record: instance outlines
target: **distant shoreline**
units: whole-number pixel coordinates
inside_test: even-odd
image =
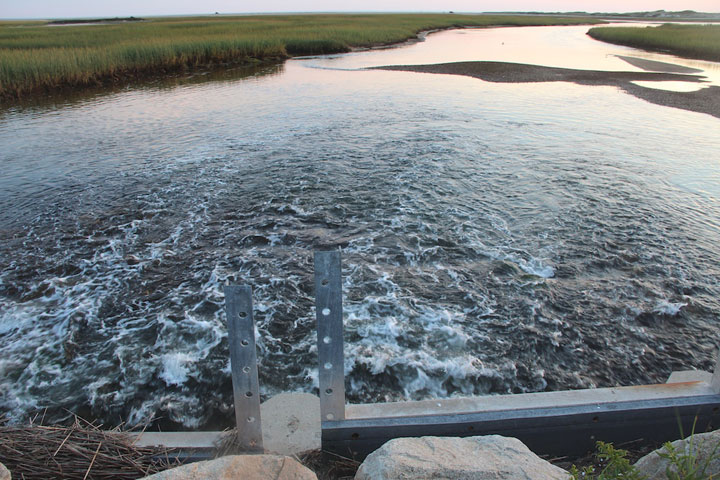
[[[112,18],[90,19],[65,19],[49,21],[46,25],[51,26],[76,25],[93,24],[93,25],[102,24],[110,24],[132,22],[146,21],[142,18],[138,18],[131,16],[132,17],[117,18],[119,17]]]

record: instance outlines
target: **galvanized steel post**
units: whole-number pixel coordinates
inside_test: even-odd
[[[720,393],[720,350],[717,354],[712,377],[711,380],[711,385],[713,389],[716,393]]]
[[[261,424],[259,388],[255,338],[255,328],[252,309],[252,291],[250,286],[226,286],[224,290],[226,311],[228,322],[228,333],[235,412],[238,435],[239,448],[244,451],[263,451],[262,429]]]
[[[319,379],[321,418],[322,422],[343,420],[345,416],[344,357],[343,350],[343,322],[342,301],[341,258],[339,249],[333,251],[315,252],[314,262],[315,266],[315,296],[319,368]]]

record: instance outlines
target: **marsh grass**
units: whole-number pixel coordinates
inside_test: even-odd
[[[592,480],[613,480],[617,479],[632,480],[646,480],[647,477],[637,471],[627,458],[628,454],[626,450],[615,448],[612,444],[604,442],[597,442],[597,451],[596,456],[598,460],[602,465],[602,470],[597,474],[595,467],[590,466],[580,470],[574,464],[569,471],[571,480],[579,480],[583,479]]]
[[[142,75],[207,65],[240,64],[275,61],[292,56],[346,52],[355,47],[366,47],[396,43],[412,38],[420,31],[453,27],[564,25],[599,22],[591,19],[532,16],[412,14],[276,15],[164,18],[129,23],[52,27],[24,22],[0,22],[0,97],[19,97],[30,92],[122,81]]]
[[[680,56],[715,61],[720,61],[720,25],[689,25],[666,24],[656,27],[598,27],[590,29],[588,33],[592,38],[610,43],[675,54]]]

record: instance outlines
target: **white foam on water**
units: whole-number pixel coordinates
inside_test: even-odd
[[[520,258],[521,259],[516,259],[511,255],[509,255],[505,258],[516,262],[522,270],[529,274],[544,278],[552,278],[555,274],[555,270],[551,265],[546,265],[544,261],[540,259],[532,257],[528,260]]]
[[[671,316],[676,316],[680,311],[684,307],[688,305],[688,303],[680,302],[670,302],[665,300],[661,300],[654,306],[653,312]]]
[[[231,408],[223,288],[228,282],[253,285],[262,393],[317,388],[315,318],[312,306],[312,250],[327,247],[343,249],[346,322],[345,366],[350,396],[366,401],[544,389],[546,371],[554,387],[613,383],[639,343],[653,348],[629,374],[644,378],[665,367],[672,351],[692,351],[690,335],[670,340],[653,326],[637,326],[631,311],[692,316],[693,331],[713,329],[717,294],[705,261],[717,242],[703,228],[715,217],[714,203],[692,218],[685,208],[693,199],[668,187],[666,174],[680,164],[692,171],[694,158],[711,158],[717,144],[709,118],[626,100],[611,89],[570,86],[543,88],[543,102],[535,102],[538,86],[492,85],[470,79],[415,75],[410,83],[396,73],[364,72],[356,84],[352,72],[333,72],[318,78],[324,88],[305,88],[313,82],[288,76],[267,82],[216,84],[209,90],[146,93],[130,108],[121,100],[106,103],[107,120],[88,104],[77,117],[72,112],[7,121],[33,131],[42,143],[19,141],[15,152],[22,162],[57,152],[43,169],[65,179],[78,171],[62,162],[97,161],[104,153],[92,139],[119,134],[101,175],[79,176],[83,191],[56,185],[57,192],[39,202],[38,217],[24,230],[2,265],[0,311],[0,406],[17,420],[33,408],[90,405],[99,418],[136,424],[161,416],[193,428]],[[90,141],[63,145],[58,121],[71,124]],[[126,114],[172,103],[172,119],[154,108],[128,130]],[[661,127],[676,124],[675,133],[692,132],[693,142],[679,142]],[[598,332],[611,331],[599,349],[584,341]],[[262,114],[262,126],[236,113],[255,109]],[[684,309],[683,291],[692,291],[694,310]],[[272,101],[288,91],[294,92],[292,104]],[[458,91],[471,92],[477,102],[465,102]],[[593,363],[592,350],[602,350],[602,362]],[[368,74],[380,82],[367,88]]]
[[[159,376],[165,381],[168,386],[173,385],[183,385],[188,379],[189,371],[191,364],[195,362],[195,358],[193,356],[183,352],[164,353],[161,357],[162,371]]]
[[[360,365],[374,376],[388,374],[398,379],[404,398],[413,399],[454,394],[473,394],[486,391],[490,382],[511,385],[516,374],[515,369],[506,364],[499,369],[487,366],[482,359],[465,351],[469,341],[481,341],[488,338],[475,330],[474,323],[468,316],[473,309],[463,309],[457,306],[438,305],[405,295],[403,287],[396,283],[389,271],[381,271],[378,265],[368,265],[367,269],[379,276],[372,286],[383,294],[365,296],[360,302],[348,303],[345,308],[346,316],[345,327],[350,339],[345,346],[345,374],[351,378],[355,369]],[[359,391],[367,387],[364,380],[351,380],[351,389]],[[436,272],[451,270],[448,266],[440,265],[432,269]],[[492,313],[491,308],[480,308],[483,314]],[[473,325],[472,330],[468,331],[468,325]],[[346,278],[355,278],[353,273]],[[431,279],[435,272],[429,272]],[[458,275],[448,277],[458,279]],[[351,264],[351,270],[357,267]]]

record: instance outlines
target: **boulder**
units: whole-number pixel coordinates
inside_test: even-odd
[[[11,474],[9,470],[1,463],[0,464],[0,480],[11,480]]]
[[[263,445],[266,452],[284,455],[292,455],[321,448],[320,402],[317,396],[306,393],[284,393],[275,396],[261,404],[261,413],[263,436]]]
[[[234,455],[219,458],[214,460],[193,463],[170,469],[145,477],[144,480],[233,480],[237,479],[250,480],[256,480],[272,478],[278,480],[318,480],[315,474],[295,460],[287,456],[277,455]]]
[[[422,479],[529,480],[547,480],[558,479],[567,480],[569,476],[568,472],[541,459],[532,452],[519,440],[496,435],[463,438],[453,437],[429,437],[393,439],[368,456],[360,467],[355,477],[356,480]]]
[[[720,472],[720,429],[713,432],[696,434],[684,440],[677,440],[671,444],[680,455],[686,452],[694,455],[697,459],[697,465],[703,465],[709,460],[703,478],[714,478],[719,476]],[[659,452],[666,451],[664,446],[637,460],[635,466],[639,472],[647,476],[649,480],[665,480],[669,478],[666,473],[666,471],[670,463],[667,459],[660,457]],[[671,466],[671,471],[677,472],[676,468]]]

